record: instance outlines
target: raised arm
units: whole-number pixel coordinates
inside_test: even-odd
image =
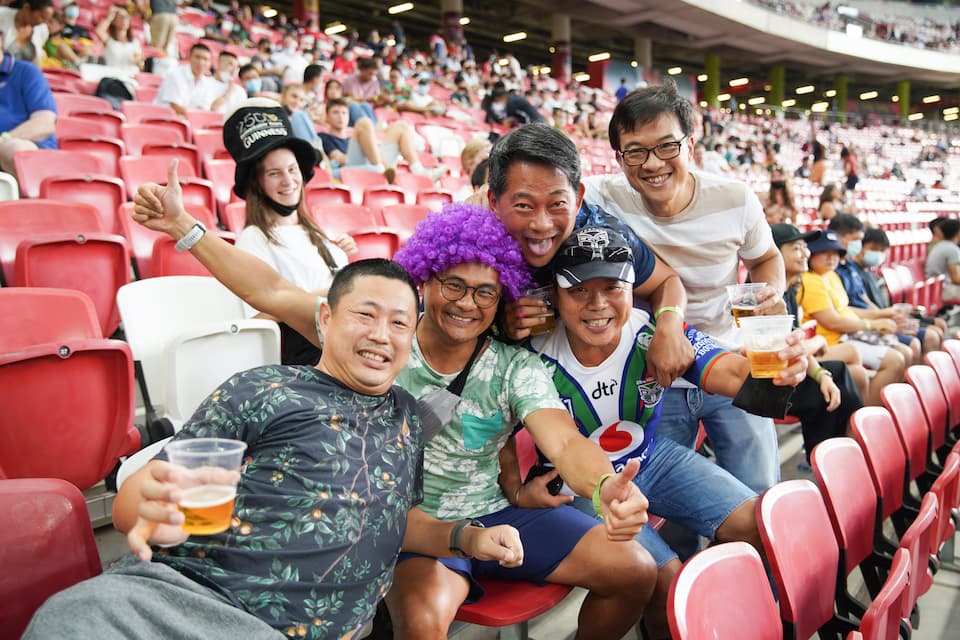
[[[316,301],[316,295],[299,288],[283,278],[272,268],[261,260],[235,247],[209,231],[189,250],[221,283],[253,307],[285,322],[310,341],[320,346],[314,317]],[[182,194],[177,174],[177,160],[173,159],[168,168],[168,185],[164,187],[155,183],[141,184],[135,196],[134,220],[151,229],[163,232],[178,240],[187,234],[197,222],[183,207]]]
[[[648,362],[651,372],[662,386],[667,387],[690,366],[694,357],[693,349],[684,334],[683,323],[687,300],[685,289],[678,275],[658,258],[655,258],[655,266],[650,276],[634,289],[635,297],[650,300],[651,312],[656,319],[655,332],[649,348]]]

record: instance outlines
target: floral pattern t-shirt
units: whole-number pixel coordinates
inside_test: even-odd
[[[237,605],[290,637],[321,638],[351,638],[373,617],[376,605],[392,584],[393,569],[405,531],[408,510],[422,499],[422,439],[413,399],[397,386],[379,397],[354,392],[315,368],[299,366],[265,366],[238,373],[218,388],[201,406],[175,438],[222,437],[243,440],[248,444],[231,526],[226,532],[209,536],[193,536],[177,547],[156,550],[154,560],[169,565],[199,583],[215,589]]]
[[[509,504],[499,485],[499,452],[517,424],[532,412],[542,409],[564,409],[550,376],[537,356],[522,348],[490,340],[487,347],[473,364],[451,421],[424,446],[424,499],[420,507],[426,513],[444,521],[482,516],[506,508]],[[419,398],[438,388],[447,387],[458,374],[439,374],[426,363],[415,339],[407,367],[398,376],[395,383]]]

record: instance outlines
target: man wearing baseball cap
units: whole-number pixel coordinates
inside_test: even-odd
[[[610,228],[584,227],[563,241],[553,265],[556,287],[555,298],[559,316],[557,331],[532,338],[528,344],[548,366],[561,398],[583,434],[600,444],[617,470],[634,457],[642,464],[634,482],[650,502],[651,511],[718,541],[745,540],[762,551],[755,518],[756,493],[726,471],[673,440],[656,438],[664,387],[650,374],[646,360],[656,321],[646,312],[632,307],[634,275],[632,251],[623,236]],[[791,334],[787,347],[778,354],[788,365],[772,382],[752,379],[748,358],[719,348],[709,336],[688,325],[683,330],[695,353],[695,361],[681,377],[709,392],[734,397],[735,404],[759,415],[784,416],[793,386],[803,379],[807,364],[799,333]],[[643,617],[650,637],[667,637],[665,606],[670,581],[682,564],[675,553],[651,527],[644,528],[637,538],[656,559],[659,571],[656,591]],[[541,482],[520,487],[520,500],[524,507],[549,503]],[[517,488],[505,487],[508,494]]]

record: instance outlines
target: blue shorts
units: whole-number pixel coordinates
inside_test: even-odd
[[[649,511],[710,539],[714,539],[716,531],[734,510],[757,494],[729,473],[694,451],[667,438],[658,438],[649,458],[633,481],[649,501]],[[677,555],[652,527],[645,526],[635,539],[650,552],[660,569]],[[589,500],[577,498],[574,504],[578,509],[594,512]]]
[[[466,578],[470,584],[470,590],[465,602],[470,603],[477,601],[483,594],[483,590],[473,576],[484,576],[510,580],[524,580],[544,585],[547,578],[572,551],[586,533],[599,524],[595,516],[586,514],[569,506],[565,505],[551,509],[520,509],[511,506],[492,514],[476,518],[487,527],[499,525],[510,525],[518,530],[524,550],[524,560],[521,566],[514,568],[504,568],[495,561],[483,561],[467,558],[446,557],[436,559],[443,565]],[[410,558],[427,557],[420,554],[401,552],[397,560],[398,564]]]
[[[921,325],[918,330],[916,336],[909,335],[903,334],[896,334],[897,338],[902,345],[909,346],[914,339],[918,339],[922,345],[924,340],[926,327]]]

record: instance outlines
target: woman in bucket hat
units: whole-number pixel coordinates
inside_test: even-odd
[[[313,221],[305,203],[304,186],[313,175],[317,157],[315,149],[307,142],[293,136],[289,119],[280,104],[266,98],[252,98],[241,103],[226,119],[223,133],[225,147],[236,162],[234,193],[246,201],[246,226],[237,239],[237,247],[262,259],[288,280],[309,291],[324,295],[336,271],[347,262],[347,254],[357,249],[349,234],[331,238]],[[286,364],[314,364],[320,352],[297,333],[281,324],[283,340],[282,362]],[[247,305],[248,316],[258,312]]]

